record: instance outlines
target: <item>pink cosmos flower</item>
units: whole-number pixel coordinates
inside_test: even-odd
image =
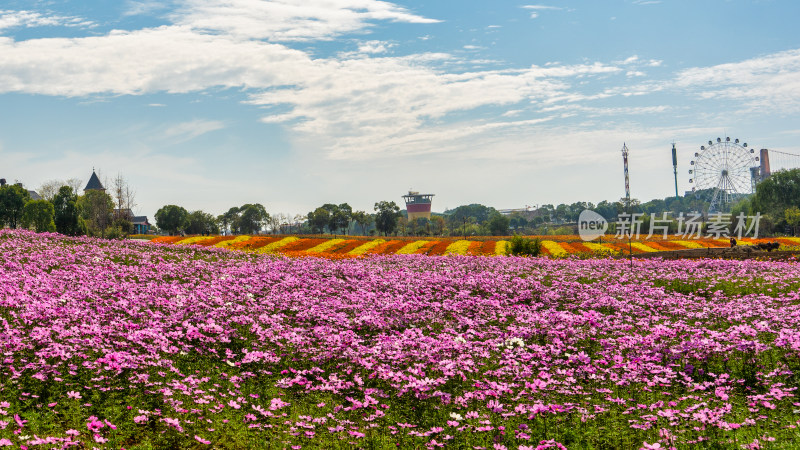
[[[202,444],[207,445],[211,443],[211,441],[210,440],[206,440],[202,438],[199,436],[195,435],[194,438],[199,442]]]
[[[80,393],[75,391],[68,391],[67,394],[68,398],[81,399],[82,397]]]

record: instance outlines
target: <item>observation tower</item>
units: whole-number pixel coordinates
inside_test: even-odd
[[[409,221],[415,220],[418,218],[430,219],[431,213],[432,198],[435,194],[421,194],[416,191],[409,191],[409,194],[403,196],[406,206]]]

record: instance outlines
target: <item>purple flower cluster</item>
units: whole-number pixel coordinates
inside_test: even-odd
[[[561,448],[589,443],[604,448],[672,448],[709,441],[716,445],[749,448],[797,436],[800,408],[796,395],[800,365],[800,266],[793,263],[700,260],[670,261],[565,260],[514,258],[395,256],[339,261],[311,258],[294,259],[145,243],[104,241],[7,230],[0,232],[0,446],[59,448],[162,446],[189,448],[221,442],[244,447],[322,448],[394,444],[402,447]]]

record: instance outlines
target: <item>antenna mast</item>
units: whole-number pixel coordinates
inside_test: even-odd
[[[628,209],[631,202],[630,193],[629,180],[628,159],[629,151],[625,143],[623,145],[622,152],[624,164],[625,189],[625,196]]]
[[[674,172],[675,185],[675,189],[676,199],[680,198],[679,197],[678,189],[677,174],[677,153],[674,141],[672,144],[672,157]]]

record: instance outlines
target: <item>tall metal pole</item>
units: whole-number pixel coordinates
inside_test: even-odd
[[[629,151],[625,143],[623,145],[622,152],[624,165],[624,169],[626,201],[626,205],[631,222],[631,228],[629,231],[629,257],[631,266],[632,268],[632,241],[633,219],[631,209],[631,202],[629,180],[628,159]]]
[[[679,197],[678,189],[677,176],[677,153],[674,141],[672,144],[672,157],[674,172],[675,185],[675,189],[676,199],[680,198]]]
[[[622,152],[624,164],[625,189],[626,199],[626,203],[629,209],[630,207],[630,193],[629,180],[628,159],[629,151],[625,143],[623,145]]]

